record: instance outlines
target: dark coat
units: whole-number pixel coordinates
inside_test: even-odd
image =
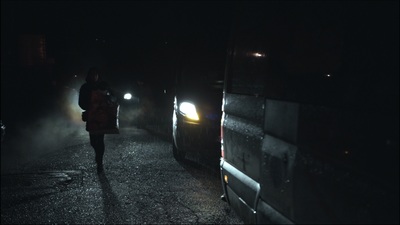
[[[112,92],[109,86],[106,82],[102,81],[98,81],[100,82],[90,83],[86,82],[81,86],[79,94],[79,101],[78,103],[80,107],[84,110],[88,110],[90,106],[91,96],[92,92],[97,90],[106,91],[108,91],[112,96]]]
[[[92,133],[97,133],[101,134],[110,133],[118,133],[119,129],[118,120],[119,106],[108,85],[104,82],[97,82],[95,83],[86,83],[81,86],[79,94],[79,100],[78,105],[86,112],[83,112],[82,118],[86,123],[86,130]]]

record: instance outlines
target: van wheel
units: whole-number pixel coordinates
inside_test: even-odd
[[[176,146],[175,142],[173,139],[172,148],[174,158],[178,161],[183,161],[185,158],[185,153],[184,151],[180,151]]]

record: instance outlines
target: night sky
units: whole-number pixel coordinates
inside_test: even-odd
[[[2,1],[2,48],[8,59],[16,53],[11,46],[17,35],[29,33],[46,35],[47,55],[55,59],[57,65],[74,71],[73,65],[78,67],[74,70],[84,71],[91,63],[101,67],[109,73],[129,72],[144,76],[153,75],[166,69],[157,70],[153,65],[158,64],[165,67],[166,61],[173,60],[177,45],[184,41],[187,33],[216,32],[224,32],[229,25],[229,2],[220,2],[208,1],[204,2],[138,1]]]

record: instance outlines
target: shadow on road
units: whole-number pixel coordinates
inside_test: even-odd
[[[118,199],[118,198],[112,189],[112,188],[107,177],[104,173],[100,173],[99,176],[98,174],[101,187],[103,200],[103,209],[105,217],[105,224],[109,224],[113,223],[120,224],[126,223],[126,219],[128,218],[123,209]]]

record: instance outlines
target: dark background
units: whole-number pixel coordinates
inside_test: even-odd
[[[31,120],[32,116],[38,116],[51,113],[53,109],[58,110],[66,107],[64,102],[60,103],[65,97],[65,91],[77,91],[83,82],[89,68],[95,66],[99,68],[103,78],[116,88],[127,84],[148,86],[155,96],[161,92],[168,92],[169,96],[173,96],[175,77],[179,70],[179,61],[182,57],[183,48],[186,52],[197,39],[208,40],[218,39],[217,43],[223,43],[215,47],[224,51],[231,23],[232,2],[226,1],[64,1],[1,1],[1,50],[2,120],[12,129],[14,122],[25,123],[24,120]],[[32,42],[32,37],[41,37],[44,43],[39,47],[37,42]],[[45,52],[38,60],[37,51]]]

